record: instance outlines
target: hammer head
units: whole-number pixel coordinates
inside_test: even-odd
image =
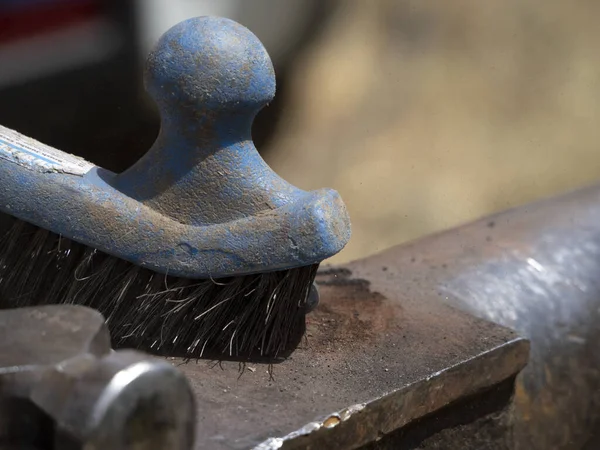
[[[135,351],[112,351],[108,332],[101,314],[89,308],[70,305],[48,306],[0,311],[0,424],[0,440],[34,448],[47,445],[59,448],[99,450],[132,448],[141,449],[191,449],[194,441],[195,406],[192,392],[185,377],[167,361],[156,359]]]

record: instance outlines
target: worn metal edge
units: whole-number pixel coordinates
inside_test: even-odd
[[[311,448],[320,448],[318,444],[349,442],[351,446],[343,448],[356,448],[379,439],[383,436],[412,422],[436,411],[459,399],[489,388],[518,374],[528,363],[530,345],[527,339],[519,337],[461,362],[365,403],[359,403],[321,417],[282,437],[271,437],[254,447],[253,450],[299,449],[310,440]],[[465,378],[464,372],[482,374],[470,383],[462,383],[448,382],[452,378]],[[367,420],[374,423],[366,425]]]

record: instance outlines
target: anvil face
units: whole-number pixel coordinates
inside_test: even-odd
[[[318,278],[322,300],[316,310],[307,316],[307,338],[289,359],[274,365],[259,363],[241,365],[235,362],[210,363],[205,361],[183,363],[179,367],[188,377],[196,393],[198,405],[197,448],[225,449],[332,448],[357,448],[379,440],[385,435],[457,401],[499,385],[516,374],[525,365],[528,355],[528,342],[512,331],[455,309],[445,303],[429,279],[431,272],[409,251],[399,251],[340,267],[322,270]]]

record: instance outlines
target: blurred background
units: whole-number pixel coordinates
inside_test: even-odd
[[[0,0],[0,123],[116,171],[123,170],[148,149],[158,132],[158,119],[152,103],[145,96],[141,82],[143,62],[152,43],[168,28],[184,18],[200,15],[220,15],[236,20],[249,28],[264,42],[276,66],[278,98],[259,115],[252,131],[256,145],[267,162],[286,179],[305,190],[326,186],[338,189],[350,209],[354,236],[346,249],[332,260],[339,262],[366,256],[388,247],[499,210],[600,181],[600,61],[598,57],[600,2],[593,0],[554,1],[542,0],[465,1],[341,0]]]

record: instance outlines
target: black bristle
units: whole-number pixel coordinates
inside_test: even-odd
[[[221,279],[195,280],[166,276],[134,265],[55,234],[0,213],[0,308],[66,303],[84,305],[97,309],[105,315],[115,347],[134,347],[155,353],[192,358],[211,357],[242,359],[253,357],[284,357],[297,345],[303,334],[307,298],[317,270],[317,264],[289,270]]]

